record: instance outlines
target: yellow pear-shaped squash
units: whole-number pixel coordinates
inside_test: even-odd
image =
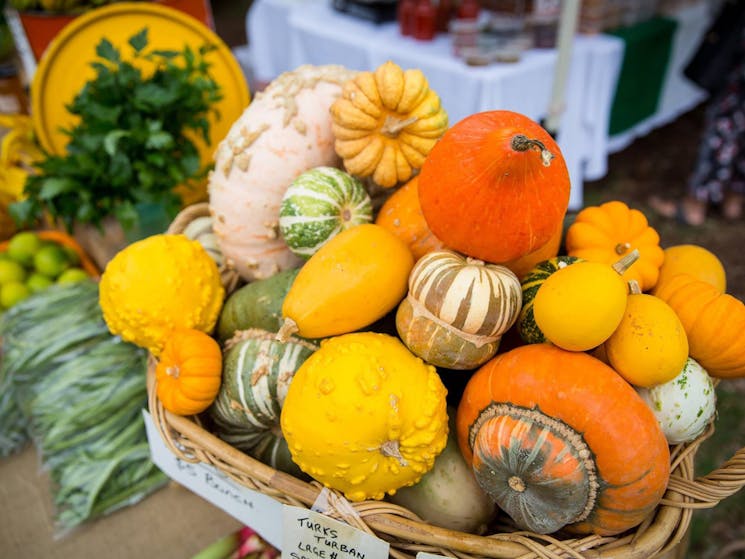
[[[636,386],[647,388],[667,382],[680,374],[688,357],[689,345],[684,327],[674,310],[666,303],[653,295],[638,293],[633,293],[627,297],[626,308],[622,319],[617,328],[604,344],[606,355],[611,366],[630,383]]]
[[[664,260],[659,272],[659,277],[651,293],[656,295],[670,279],[677,275],[684,273],[711,284],[721,293],[726,292],[726,274],[724,266],[717,256],[706,248],[692,244],[682,244],[664,248]]]
[[[380,225],[364,224],[350,228],[336,235],[313,254],[300,270],[283,302],[282,313],[285,320],[279,334],[280,340],[293,332],[305,338],[320,338],[352,332],[373,323],[395,308],[407,293],[409,274],[414,264],[413,256],[407,245],[395,235]]]
[[[628,290],[626,283],[622,278],[622,274],[638,257],[638,252],[634,251],[613,266],[598,262],[582,261],[558,270],[547,278],[536,294],[534,301],[534,317],[536,325],[548,340],[557,346],[570,351],[586,351],[601,344],[610,337],[621,321],[625,309]]]
[[[413,485],[433,467],[435,459],[446,445],[448,432],[446,390],[434,368],[415,356],[396,338],[386,334],[363,332],[337,336],[322,342],[320,348],[301,365],[290,384],[281,414],[281,427],[293,460],[301,469],[326,486],[343,492],[349,500],[380,499],[401,487]]]

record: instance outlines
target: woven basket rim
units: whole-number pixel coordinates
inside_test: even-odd
[[[721,466],[705,476],[694,477],[694,458],[699,447],[714,431],[713,422],[706,431],[694,441],[671,447],[671,474],[667,490],[656,510],[641,525],[618,536],[606,537],[594,535],[563,539],[526,532],[504,532],[476,535],[440,528],[423,521],[405,508],[383,501],[366,501],[350,504],[356,513],[347,519],[340,513],[340,518],[389,542],[392,557],[411,557],[420,551],[465,558],[474,557],[555,559],[561,557],[619,559],[647,559],[671,550],[682,540],[688,528],[694,510],[713,507],[745,486],[745,447],[741,448]],[[157,430],[167,447],[182,460],[211,464],[243,486],[262,493],[286,504],[310,508],[323,488],[316,482],[305,482],[258,461],[226,443],[203,428],[196,417],[184,417],[173,414],[164,409],[156,394],[155,359],[151,357],[147,375],[148,405]],[[183,209],[168,229],[168,234],[180,233],[192,219],[209,214],[208,203],[198,203]],[[236,285],[235,272],[222,268],[223,281],[228,291]]]

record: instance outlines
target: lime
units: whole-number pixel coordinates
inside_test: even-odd
[[[7,250],[7,254],[14,260],[25,265],[31,265],[34,255],[42,245],[40,238],[33,231],[24,231],[15,234],[9,241]]]
[[[88,275],[83,269],[75,267],[71,267],[62,272],[56,281],[61,284],[64,283],[72,283],[82,281],[87,279],[90,277]]]
[[[11,282],[23,282],[26,276],[26,271],[23,265],[13,260],[5,259],[0,260],[0,284],[5,284]]]
[[[35,272],[30,275],[26,281],[26,285],[31,292],[35,293],[41,291],[54,284],[53,280],[47,276],[44,275],[37,272]]]
[[[9,308],[29,296],[31,292],[27,286],[21,282],[15,281],[17,282],[11,282],[4,284],[0,287],[0,303],[4,308]]]
[[[54,244],[47,244],[39,249],[33,257],[33,262],[35,270],[40,273],[51,278],[55,278],[70,266],[69,259],[66,252],[61,246]]]

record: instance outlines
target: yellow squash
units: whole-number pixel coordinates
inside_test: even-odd
[[[343,492],[349,500],[380,499],[402,487],[413,485],[433,467],[435,459],[447,444],[448,420],[446,405],[446,390],[434,368],[413,355],[397,338],[386,334],[363,332],[343,335],[328,339],[301,365],[289,387],[281,414],[281,429],[287,441],[293,460],[301,469],[326,486]]]
[[[223,302],[225,293],[216,263],[198,242],[181,235],[159,234],[144,239],[127,246],[108,263],[101,278],[99,299],[105,321],[112,334],[120,335],[124,340],[146,348],[156,356],[160,355],[167,338],[176,327],[192,328],[209,333],[214,328]]]
[[[395,308],[407,293],[408,277],[414,263],[412,254],[406,244],[395,235],[383,227],[375,224],[363,224],[341,232],[320,248],[304,265],[293,282],[282,306],[284,322],[279,334],[280,340],[293,333],[306,338],[320,338],[352,332],[371,324]]]
[[[619,325],[626,307],[628,289],[622,275],[638,256],[638,251],[633,251],[613,266],[597,262],[583,261],[561,268],[548,277],[537,291],[534,301],[534,316],[536,325],[549,341],[564,349],[572,351],[587,351],[605,342]]]
[[[627,299],[626,309],[619,325],[604,345],[606,354],[611,366],[630,383],[636,386],[647,388],[670,381],[682,371],[688,357],[689,345],[684,327],[674,310],[667,303],[652,295],[633,292]]]

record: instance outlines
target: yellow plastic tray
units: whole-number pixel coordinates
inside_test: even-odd
[[[178,10],[154,3],[138,2],[122,2],[95,9],[77,18],[63,29],[48,46],[34,75],[30,90],[32,117],[36,133],[42,146],[51,153],[62,155],[69,140],[68,136],[60,132],[60,127],[71,128],[79,119],[65,108],[87,82],[95,78],[95,72],[89,64],[96,59],[95,48],[103,38],[108,39],[120,52],[123,59],[131,61],[132,49],[127,42],[130,37],[144,28],[148,27],[148,48],[180,50],[187,44],[195,49],[208,42],[218,47],[206,55],[212,76],[222,89],[223,99],[215,105],[221,117],[210,119],[210,146],[200,139],[194,140],[199,148],[204,163],[212,161],[217,144],[223,139],[251,100],[245,76],[228,46],[216,34],[200,21]]]

